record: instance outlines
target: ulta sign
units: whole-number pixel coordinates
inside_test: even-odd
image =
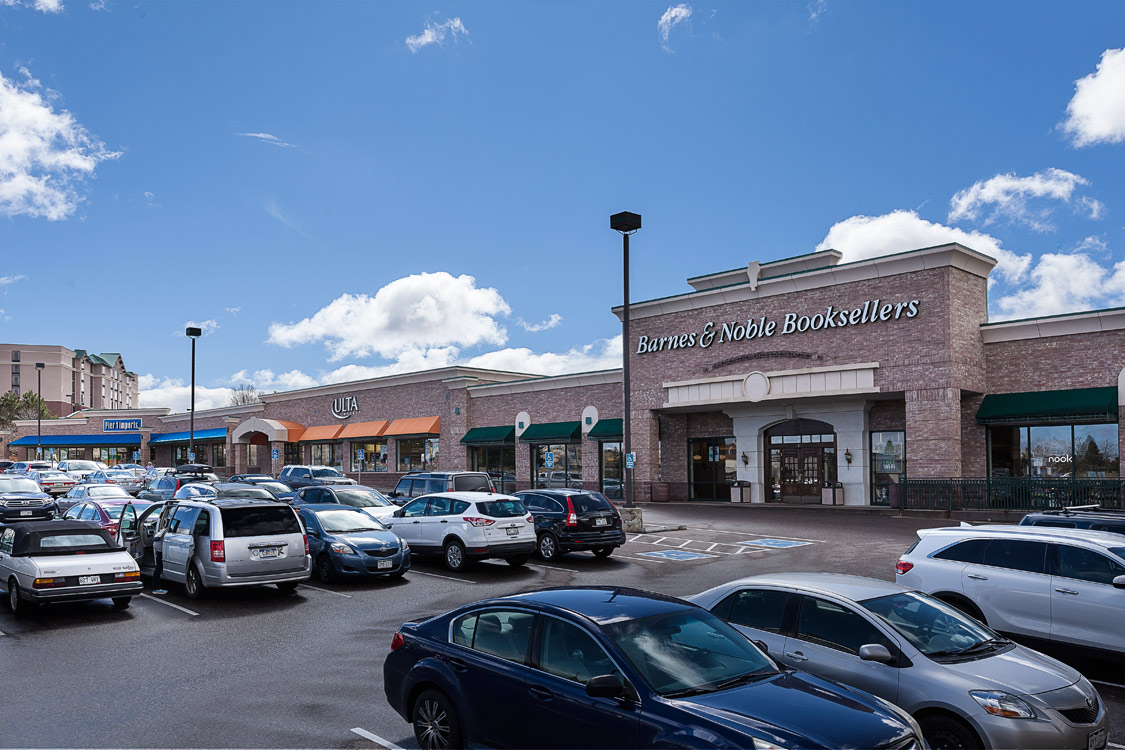
[[[812,315],[788,313],[780,323],[763,316],[748,319],[744,322],[734,321],[720,323],[708,322],[698,334],[693,332],[661,337],[638,336],[637,355],[669,350],[697,347],[705,349],[715,343],[719,344],[813,331],[817,331],[916,317],[919,311],[919,299],[884,303],[881,299],[867,300],[862,306],[850,309],[838,309],[830,304],[823,313],[819,312]]]

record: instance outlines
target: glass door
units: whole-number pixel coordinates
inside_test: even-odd
[[[731,497],[731,484],[736,478],[737,467],[735,453],[736,447],[734,437],[695,439],[689,443],[691,472],[690,483],[690,499],[730,501]]]
[[[905,432],[900,431],[871,432],[872,478],[872,504],[898,507],[899,480],[905,475],[906,468],[905,449]]]

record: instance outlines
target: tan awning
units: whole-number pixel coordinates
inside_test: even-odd
[[[360,422],[347,424],[339,434],[339,438],[343,439],[373,437],[377,437],[383,435],[389,424],[385,419],[380,421]]]
[[[341,425],[324,425],[322,426],[313,426],[306,428],[299,440],[301,442],[324,441],[336,440],[344,427]]]
[[[387,436],[408,435],[436,435],[440,433],[440,417],[434,416],[394,420],[383,434]]]

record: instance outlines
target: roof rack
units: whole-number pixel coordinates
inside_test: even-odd
[[[1091,513],[1115,515],[1125,515],[1125,510],[1111,509],[1103,509],[1099,504],[1090,504],[1092,505],[1070,506],[1060,509],[1047,510],[1038,512],[1045,515],[1064,516],[1077,515],[1085,513]]]

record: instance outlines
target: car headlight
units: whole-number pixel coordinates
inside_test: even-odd
[[[405,552],[409,552],[410,548],[408,542],[404,539],[400,538],[401,546],[402,550]]]
[[[342,554],[356,554],[356,550],[347,544],[342,542],[334,542],[330,544],[332,551]]]
[[[1002,691],[970,691],[969,695],[990,714],[1007,718],[1029,719],[1037,717],[1034,710],[1023,700],[1009,693]]]
[[[772,742],[755,737],[753,737],[753,750],[787,750],[785,746]]]

